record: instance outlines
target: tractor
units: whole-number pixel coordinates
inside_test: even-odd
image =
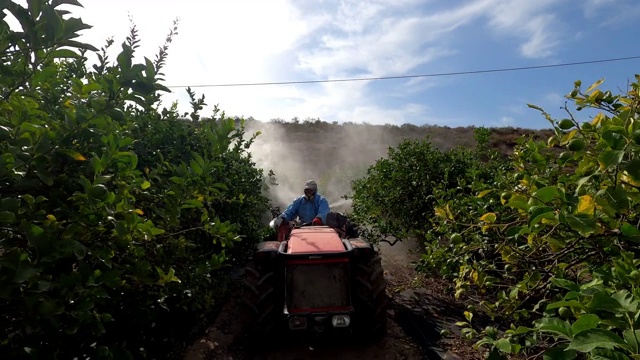
[[[319,336],[334,334],[349,334],[364,339],[377,338],[385,333],[388,301],[384,276],[380,257],[372,244],[358,236],[357,228],[342,213],[330,212],[326,219],[326,225],[321,226],[284,222],[277,227],[272,219],[270,226],[276,230],[276,241],[265,241],[258,243],[245,272],[243,299],[252,320],[250,324],[253,333],[262,337],[271,335],[280,336],[284,330],[295,334]],[[271,209],[274,220],[279,214],[279,209]]]

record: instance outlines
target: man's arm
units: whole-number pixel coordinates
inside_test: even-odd
[[[317,213],[316,217],[319,217],[322,221],[323,224],[326,224],[326,219],[327,215],[330,211],[330,208],[328,202],[326,198],[323,197],[319,199],[318,213]]]
[[[281,215],[286,221],[290,221],[294,219],[297,215],[301,200],[300,196],[294,200],[281,214]]]

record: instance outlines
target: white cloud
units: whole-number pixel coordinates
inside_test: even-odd
[[[516,123],[515,122],[514,118],[506,116],[502,116],[504,117],[501,117],[499,122],[495,125],[499,126],[503,126],[505,127],[512,126]]]
[[[559,22],[557,18],[552,11],[551,7],[556,6],[564,0],[541,0],[537,1],[517,0],[496,0],[489,12],[489,25],[495,30],[507,35],[511,36],[515,35],[524,39],[524,43],[520,47],[520,52],[522,56],[530,58],[550,57],[559,44],[560,37],[556,27]]]
[[[323,10],[325,15],[310,36],[319,38],[319,43],[296,51],[298,61],[297,70],[310,72],[318,79],[375,76],[390,76],[414,73],[417,69],[459,53],[447,40],[455,39],[456,30],[485,19],[492,30],[505,36],[515,36],[523,41],[519,50],[523,57],[535,58],[550,56],[558,43],[557,34],[554,30],[555,18],[549,8],[558,1],[544,0],[536,2],[517,0],[478,0],[442,10],[429,11],[429,5],[416,6],[418,2],[407,2],[400,6],[382,2],[365,3],[353,1],[341,1],[333,11]],[[322,87],[325,91],[322,95],[314,94],[312,98],[299,105],[299,111],[313,109],[320,116],[347,122],[357,115],[367,119],[386,119],[394,115],[399,122],[418,117],[426,118],[426,110],[420,109],[422,113],[418,116],[409,113],[408,107],[393,109],[386,113],[370,97],[370,90],[364,82],[350,88],[341,82],[340,86]],[[416,88],[425,79],[415,79],[406,83],[408,93]],[[318,102],[332,105],[319,107]],[[348,101],[339,101],[344,98]]]
[[[421,0],[326,0],[319,2],[288,0],[236,0],[214,1],[192,0],[127,0],[87,1],[82,11],[73,10],[75,16],[79,15],[95,28],[85,32],[82,39],[100,47],[108,36],[115,36],[114,52],[118,52],[129,28],[128,11],[137,25],[142,42],[139,54],[153,58],[176,17],[180,18],[178,33],[171,45],[164,73],[167,85],[244,83],[337,78],[356,76],[379,76],[402,75],[425,71],[426,66],[439,64],[455,56],[470,56],[460,49],[462,30],[485,31],[484,25],[502,38],[518,40],[517,50],[524,57],[532,58],[550,56],[560,43],[554,6],[566,0],[471,0],[445,3]],[[262,120],[273,118],[316,117],[329,121],[366,121],[372,123],[388,123],[421,122],[446,123],[446,119],[433,118],[428,105],[429,97],[414,99],[408,98],[446,80],[421,78],[395,82],[386,88],[385,99],[394,98],[386,105],[368,82],[339,83],[304,85],[196,88],[197,94],[205,94],[209,105],[217,104],[230,115],[253,116]],[[174,93],[164,97],[165,106],[179,98],[183,112],[189,109],[184,89],[174,89]],[[606,0],[588,0],[595,6]]]
[[[190,84],[208,82],[218,83],[268,81],[274,79],[265,65],[271,57],[290,49],[314,27],[315,16],[302,17],[286,0],[262,1],[213,1],[183,0],[179,2],[164,0],[139,0],[133,1],[113,0],[108,2],[94,2],[85,6],[83,19],[96,27],[86,35],[94,43],[103,41],[107,36],[116,35],[117,48],[128,32],[127,12],[131,13],[134,22],[138,27],[143,45],[139,52],[146,54],[155,53],[158,46],[162,44],[174,18],[180,17],[178,34],[171,45],[165,71],[169,83]]]
[[[584,0],[583,4],[585,17],[590,18],[596,16],[601,9],[614,4],[617,0]]]

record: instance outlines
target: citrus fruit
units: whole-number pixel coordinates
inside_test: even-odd
[[[558,127],[559,125],[560,129],[566,130],[571,128],[575,125],[573,121],[569,119],[563,119],[558,122]]]
[[[458,244],[462,242],[462,237],[459,233],[455,233],[451,235],[450,240],[452,244]]]
[[[567,307],[561,307],[558,309],[558,313],[559,315],[562,319],[566,319],[570,317],[571,317],[572,313],[570,309]]]
[[[102,200],[104,200],[108,194],[108,190],[106,186],[102,184],[98,184],[91,186],[89,189],[89,195],[90,195],[95,198]]]
[[[563,152],[559,155],[559,159],[563,161],[566,161],[572,158],[573,154],[571,152],[567,151],[564,152]]]
[[[585,142],[581,139],[573,139],[568,143],[567,148],[571,151],[580,151],[584,149],[585,147]]]
[[[511,272],[513,270],[513,266],[512,264],[508,264],[504,266],[506,267],[504,268],[506,272]]]

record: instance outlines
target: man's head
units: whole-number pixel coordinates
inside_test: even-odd
[[[307,199],[310,200],[314,197],[317,191],[317,183],[313,180],[308,180],[305,184],[304,188],[304,192]]]

